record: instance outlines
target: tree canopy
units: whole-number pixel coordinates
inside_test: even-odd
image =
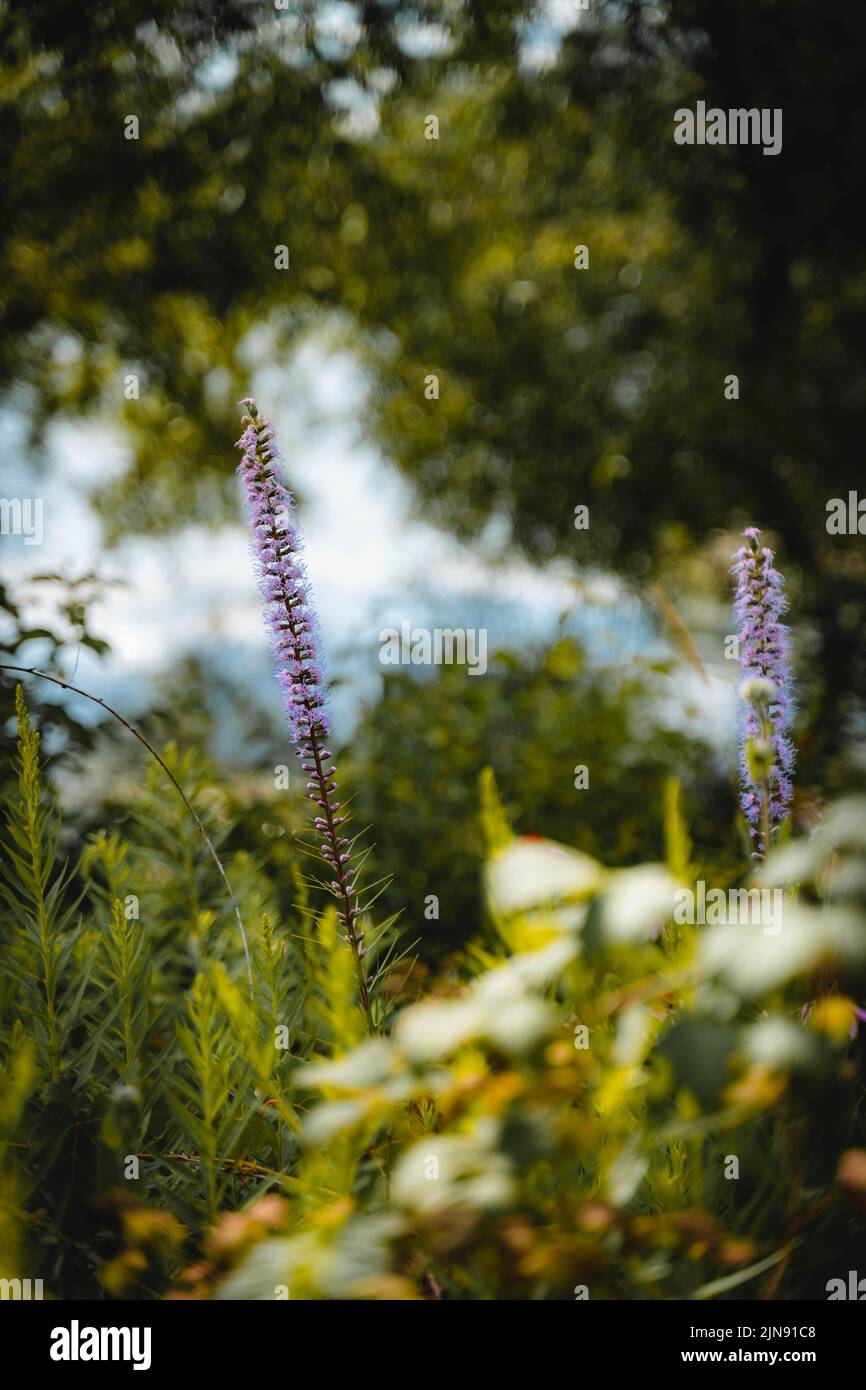
[[[827,535],[827,502],[858,487],[864,420],[864,253],[857,213],[862,202],[864,113],[858,98],[866,13],[839,0],[816,9],[802,0],[754,0],[723,7],[701,0],[593,4],[559,22],[527,0],[436,0],[424,5],[294,3],[282,8],[212,0],[101,4],[3,7],[1,142],[7,197],[0,218],[0,385],[31,422],[36,443],[52,418],[106,414],[122,423],[127,448],[113,479],[93,488],[109,540],[236,517],[236,494],[226,447],[255,363],[287,364],[306,335],[326,326],[362,360],[371,386],[362,425],[412,485],[425,516],[466,539],[490,534],[541,563],[556,554],[618,570],[639,584],[676,566],[690,545],[753,522],[783,538],[781,558],[817,637],[804,657],[825,698],[812,735],[832,752],[859,716],[866,678],[856,653],[866,634],[866,570],[858,537]],[[760,145],[678,146],[673,113],[700,100],[723,109],[780,109],[782,151],[766,156]],[[590,508],[589,529],[574,529],[575,506]]]
[[[388,4],[269,7],[174,0],[170,3],[4,8],[2,142],[8,199],[0,231],[4,286],[3,382],[27,387],[37,426],[58,411],[119,410],[135,447],[128,470],[98,498],[112,536],[222,515],[229,496],[224,444],[261,330],[283,361],[318,314],[336,313],[375,374],[369,426],[441,523],[467,536],[500,514],[529,554],[574,553],[573,506],[596,507],[582,553],[642,574],[670,529],[698,535],[755,516],[783,530],[793,556],[826,564],[825,501],[857,484],[864,401],[859,345],[864,328],[863,248],[855,211],[863,184],[858,60],[866,19],[856,6],[769,0],[723,8],[703,0],[593,5],[568,31],[545,34],[533,4],[431,3],[409,12]],[[701,99],[714,106],[783,109],[783,152],[769,158],[756,146],[680,147],[673,142],[673,111]],[[124,379],[140,374],[140,399],[124,401]],[[739,376],[739,400],[725,399],[725,377]],[[439,376],[439,400],[424,399],[428,375]],[[588,269],[574,268],[576,245],[588,247]],[[288,247],[289,268],[275,269],[277,246]],[[538,33],[550,40],[539,63]]]

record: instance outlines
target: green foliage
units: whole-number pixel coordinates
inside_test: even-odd
[[[84,647],[100,658],[108,654],[108,644],[94,632],[91,623],[91,605],[104,595],[109,585],[91,573],[74,578],[52,572],[39,572],[13,585],[0,578],[0,660],[19,667],[32,661],[34,652],[39,652],[40,669],[60,675],[63,659],[69,653]],[[67,752],[92,746],[92,728],[80,720],[76,711],[60,703],[44,709],[44,727],[48,746],[55,752],[60,746]],[[13,674],[3,671],[0,676],[4,686]],[[4,758],[3,793],[8,791]],[[0,748],[5,748],[6,739],[0,733]],[[34,607],[41,614],[37,620],[32,614]]]
[[[666,778],[674,768],[685,789],[690,810],[712,802],[714,816],[701,815],[699,827],[708,854],[724,863],[727,854],[725,818],[734,819],[734,792],[712,773],[705,748],[665,722],[661,704],[679,673],[638,661],[628,675],[589,669],[580,644],[564,636],[545,650],[496,654],[483,681],[456,667],[439,667],[423,682],[403,673],[386,675],[382,700],[367,712],[358,737],[353,769],[359,818],[375,825],[375,863],[394,880],[382,898],[389,911],[402,911],[401,927],[428,960],[465,941],[468,923],[478,922],[482,909],[480,883],[486,842],[493,848],[502,834],[499,816],[492,826],[489,798],[481,803],[488,829],[479,820],[477,770],[488,765],[499,787],[508,819],[517,831],[531,834],[543,825],[550,834],[612,865],[662,857]],[[575,790],[575,768],[591,764],[590,788]],[[439,897],[438,919],[425,917],[427,895]]]
[[[2,1069],[0,1073],[0,1244],[4,1257],[4,1277],[20,1277],[23,1240],[21,1209],[27,1197],[27,1190],[22,1180],[21,1166],[14,1161],[17,1138],[28,1098],[36,1083],[35,1047],[25,1035],[21,1025],[18,1021],[7,1034]]]
[[[146,784],[130,822],[141,833],[134,848],[118,829],[97,832],[86,843],[79,868],[58,864],[59,816],[40,776],[39,745],[19,687],[16,696],[19,735],[18,786],[9,800],[3,870],[5,970],[0,1058],[7,1071],[8,1103],[2,1114],[2,1218],[11,1260],[23,1249],[27,1269],[56,1289],[97,1297],[100,1291],[152,1294],[163,1289],[187,1239],[198,1239],[226,1205],[236,1204],[250,1184],[262,1189],[279,1178],[291,1156],[297,1124],[285,1079],[287,1058],[308,1055],[316,1036],[303,1028],[305,958],[263,918],[252,999],[243,973],[240,940],[224,910],[224,892],[197,832],[153,784]],[[208,801],[190,760],[167,748],[163,756]],[[347,1019],[340,1034],[349,1042],[358,1036]],[[281,1051],[275,1034],[284,1030],[291,1041]],[[352,990],[344,991],[344,1008],[354,1013]],[[243,990],[233,985],[229,972],[244,979]],[[144,1205],[158,1196],[161,1213]],[[203,814],[220,819],[214,802]]]
[[[103,1015],[96,1035],[103,1052],[104,1060],[126,1086],[135,1086],[141,1083],[140,1067],[147,1050],[147,1035],[149,1030],[150,960],[140,927],[126,916],[122,902],[116,900],[104,934],[94,973],[96,988],[103,988],[98,1004],[104,1009],[103,1000],[112,1000],[113,1014],[107,1018]]]
[[[39,778],[39,735],[31,726],[20,684],[16,689],[16,710],[18,721],[18,792],[9,801],[7,861],[0,890],[15,923],[7,963],[8,974],[18,989],[22,1019],[26,1021],[36,1041],[40,1058],[52,1082],[60,1081],[69,1034],[77,1021],[77,1008],[87,981],[87,962],[79,969],[79,983],[73,990],[68,987],[69,966],[77,938],[72,928],[78,903],[69,900],[70,868],[57,862],[59,824],[56,812],[43,794]]]
[[[790,840],[746,887],[780,891],[785,915],[778,935],[746,922],[688,925],[675,910],[677,891],[694,882],[694,849],[678,780],[661,785],[657,803],[667,862],[615,867],[569,845],[513,832],[492,770],[482,773],[479,816],[485,922],[426,995],[399,1007],[379,1037],[367,1037],[350,960],[331,909],[317,915],[298,870],[291,922],[262,913],[253,938],[254,982],[250,993],[236,933],[198,928],[219,918],[222,885],[198,874],[196,854],[183,840],[173,804],[149,799],[135,847],[116,829],[90,836],[77,877],[56,862],[60,824],[39,772],[39,739],[18,691],[18,789],[8,809],[5,952],[12,963],[0,1022],[0,1220],[8,1277],[42,1277],[56,1296],[270,1298],[638,1298],[817,1297],[863,1237],[863,1035],[855,1002],[866,997],[866,820],[862,801],[837,802],[808,841]],[[406,978],[401,964],[384,981],[394,999]],[[175,960],[188,932],[199,931],[181,970]]]
[[[188,995],[188,1023],[178,1023],[177,1030],[182,1064],[177,1070],[168,1093],[169,1103],[185,1137],[199,1156],[204,1180],[208,1220],[215,1221],[228,1177],[223,1177],[225,1164],[233,1155],[236,1142],[248,1120],[245,1063],[236,1061],[229,1023],[220,1002],[214,971],[197,974]]]

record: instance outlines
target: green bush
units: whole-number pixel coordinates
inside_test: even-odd
[[[862,1238],[866,1185],[858,1003],[866,989],[866,819],[862,802],[837,802],[808,841],[791,841],[763,867],[756,885],[783,893],[783,929],[680,923],[677,893],[697,877],[677,782],[668,782],[661,801],[664,861],[618,868],[555,841],[512,834],[491,771],[482,776],[479,819],[485,847],[484,922],[421,999],[406,1003],[407,963],[381,973],[378,1036],[366,1036],[350,954],[338,935],[334,910],[317,911],[297,873],[294,915],[276,922],[263,913],[252,935],[253,991],[237,932],[200,837],[184,841],[172,803],[154,796],[134,847],[115,831],[93,834],[78,866],[60,861],[58,813],[39,775],[39,740],[18,690],[18,781],[9,806],[4,895],[0,1204],[5,1277],[41,1277],[51,1297],[615,1299],[819,1297]],[[251,873],[243,854],[228,872]]]

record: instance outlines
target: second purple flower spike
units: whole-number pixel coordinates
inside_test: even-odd
[[[740,745],[741,802],[753,844],[753,857],[763,860],[772,848],[780,829],[790,813],[795,752],[788,732],[792,711],[788,628],[780,620],[787,608],[783,576],[774,568],[774,552],[761,544],[760,532],[753,527],[744,531],[745,544],[736,552],[732,571],[737,580],[735,615],[739,625],[740,663],[744,679],[739,691],[743,704]]]

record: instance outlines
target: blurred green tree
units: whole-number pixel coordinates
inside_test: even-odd
[[[813,561],[829,548],[823,524],[825,498],[856,484],[862,420],[863,247],[855,212],[863,128],[857,59],[866,27],[862,11],[834,0],[817,16],[805,0],[764,0],[721,8],[704,0],[598,5],[561,36],[542,67],[533,61],[541,18],[531,3],[424,4],[410,14],[384,4],[331,8],[304,2],[276,12],[230,0],[174,0],[144,7],[126,0],[81,16],[78,5],[4,7],[2,141],[9,199],[0,232],[4,285],[3,381],[30,384],[37,423],[58,409],[90,409],[99,398],[124,411],[137,452],[123,479],[100,499],[112,531],[159,529],[219,514],[229,497],[224,450],[255,327],[273,330],[273,352],[287,352],[318,309],[349,314],[378,373],[372,424],[443,523],[471,536],[492,512],[504,511],[530,554],[574,553],[573,505],[595,506],[581,552],[645,574],[654,538],[672,523],[699,534],[748,516],[782,528],[793,554]],[[673,109],[701,98],[720,107],[782,107],[783,153],[767,158],[758,146],[686,148],[673,144]],[[724,378],[739,375],[740,400],[725,400]],[[440,376],[439,400],[424,400],[427,374]],[[140,399],[124,400],[128,375],[140,375]],[[574,269],[576,245],[589,247],[589,271]],[[289,248],[289,270],[275,269],[276,246]]]
[[[111,0],[88,13],[63,0],[46,11],[11,2],[0,16],[3,92],[0,137],[8,199],[0,220],[0,381],[29,412],[37,435],[53,415],[107,408],[122,415],[130,445],[128,464],[95,497],[111,537],[224,519],[237,505],[225,446],[254,361],[285,362],[311,326],[333,318],[368,366],[373,384],[366,424],[414,486],[427,516],[468,538],[497,517],[510,541],[540,562],[556,553],[622,570],[640,583],[675,546],[751,521],[783,534],[785,559],[803,567],[801,612],[815,617],[825,681],[816,741],[831,755],[860,719],[866,675],[855,654],[866,635],[866,566],[859,537],[827,536],[826,501],[858,487],[864,422],[864,253],[857,211],[862,202],[864,123],[858,66],[866,12],[843,1],[765,0],[600,3],[558,32],[530,0],[431,0],[408,11],[392,4],[249,6],[238,0]],[[783,110],[783,151],[767,158],[759,146],[680,147],[673,142],[674,110],[697,102]],[[590,507],[589,529],[573,528],[577,505]],[[739,377],[739,400],[725,398],[725,379]]]

